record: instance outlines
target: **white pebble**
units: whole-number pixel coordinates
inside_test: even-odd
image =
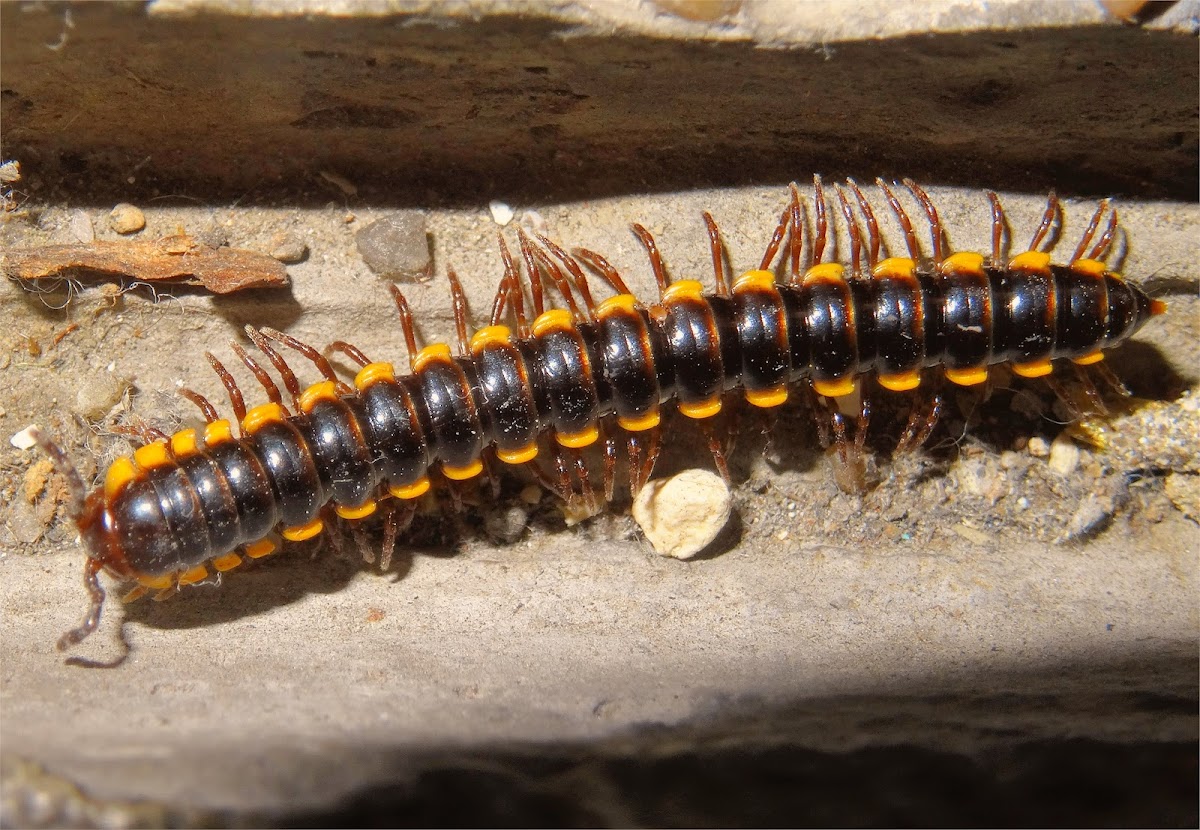
[[[498,201],[491,201],[488,206],[493,219],[499,226],[507,226],[512,220],[514,216],[514,211],[508,204]]]
[[[1050,445],[1045,439],[1039,436],[1035,436],[1030,438],[1027,445],[1027,449],[1030,454],[1035,457],[1045,457],[1049,455],[1050,451]]]
[[[632,506],[632,515],[655,550],[661,555],[679,559],[688,559],[700,552],[715,539],[728,522],[732,504],[732,495],[725,481],[711,470],[691,469],[669,478],[650,481],[642,490]]]
[[[129,234],[137,232],[143,229],[146,223],[145,217],[142,211],[134,205],[127,203],[118,203],[110,213],[110,225],[115,232],[122,234]]]
[[[32,424],[21,430],[10,437],[10,444],[18,450],[27,450],[37,445],[36,434],[38,429],[37,425]]]
[[[1050,447],[1048,462],[1049,468],[1061,476],[1067,476],[1077,468],[1080,460],[1080,449],[1070,437],[1063,433],[1054,439]]]

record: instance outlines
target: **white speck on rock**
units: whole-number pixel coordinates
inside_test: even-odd
[[[489,208],[493,221],[503,227],[508,225],[514,217],[514,211],[508,204],[498,201],[490,201]]]

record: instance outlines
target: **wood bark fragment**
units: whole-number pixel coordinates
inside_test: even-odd
[[[154,240],[108,241],[9,250],[3,254],[1,266],[5,275],[12,279],[34,281],[68,278],[77,279],[114,279],[150,282],[172,281],[188,285],[199,285],[216,294],[227,294],[250,288],[286,286],[289,282],[285,265],[265,254],[243,249],[207,246],[187,234],[178,234]]]

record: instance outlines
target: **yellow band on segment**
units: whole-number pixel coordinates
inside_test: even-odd
[[[657,409],[639,416],[619,417],[617,422],[623,429],[633,432],[648,430],[658,426],[660,422],[660,414]]]
[[[394,381],[395,377],[393,364],[386,362],[375,362],[365,365],[357,374],[354,381],[356,389],[362,391],[378,381]]]
[[[901,257],[889,257],[878,263],[872,270],[872,277],[876,279],[895,278],[910,278],[915,276],[916,264],[913,259]]]
[[[115,460],[106,472],[104,490],[106,502],[111,502],[127,485],[138,477],[138,471],[130,457],[122,457]]]
[[[921,380],[921,373],[917,370],[892,374],[880,374],[877,379],[880,385],[891,391],[898,392],[910,391],[919,387]]]
[[[599,430],[595,425],[576,433],[556,433],[555,440],[562,446],[569,448],[575,449],[589,446],[597,440],[599,436]]]
[[[763,270],[752,270],[738,277],[734,284],[733,289],[734,293],[740,292],[752,289],[765,289],[775,287],[775,276],[771,272]]]
[[[447,344],[441,343],[432,344],[421,349],[413,360],[413,369],[414,373],[419,373],[429,364],[435,362],[450,362],[452,359],[451,349]]]
[[[523,464],[537,457],[539,449],[536,443],[532,443],[524,447],[514,450],[497,449],[496,455],[502,462],[513,465]]]
[[[143,470],[148,470],[169,464],[171,460],[165,441],[156,441],[136,449],[133,456],[134,463]]]
[[[1021,377],[1030,378],[1036,378],[1045,376],[1051,374],[1053,370],[1051,361],[1047,360],[1024,363],[1014,363],[1011,367],[1013,372]]]
[[[488,347],[511,344],[511,330],[505,325],[495,325],[479,329],[471,338],[470,349],[473,354],[477,354]]]
[[[1083,366],[1095,364],[1104,360],[1104,354],[1100,351],[1097,351],[1078,357],[1071,359],[1074,364]]]
[[[714,416],[720,412],[722,405],[720,398],[712,398],[706,401],[696,402],[679,402],[679,411],[687,417],[695,419],[704,419]]]
[[[222,443],[233,440],[231,424],[228,420],[221,419],[207,424],[204,429],[203,439],[206,446],[216,446]]]
[[[479,475],[483,469],[483,465],[481,460],[477,459],[464,467],[459,467],[443,464],[441,468],[443,474],[448,478],[454,480],[467,480]]]
[[[193,584],[202,581],[207,578],[209,574],[207,569],[203,564],[190,569],[179,575],[177,581],[178,585],[183,586]]]
[[[663,294],[661,302],[665,305],[681,300],[688,299],[701,300],[703,296],[703,286],[700,282],[693,280],[680,280],[669,285]]]
[[[831,380],[815,380],[812,382],[815,391],[819,394],[828,397],[841,397],[852,394],[856,388],[855,378],[848,375],[843,377]]]
[[[531,329],[533,336],[538,337],[550,332],[571,329],[574,323],[574,319],[569,311],[562,309],[551,309],[538,316],[533,322]]]
[[[816,265],[806,271],[802,280],[802,286],[818,282],[839,282],[844,280],[845,268],[839,263],[830,262]]]
[[[1098,260],[1085,258],[1077,260],[1069,265],[1071,271],[1080,274],[1096,277],[1102,277],[1106,274],[1107,269],[1104,263]]]
[[[305,413],[310,413],[317,403],[323,400],[335,401],[338,399],[335,382],[327,380],[312,385],[301,393],[298,404],[301,411]]]
[[[197,433],[195,429],[186,429],[173,434],[170,440],[170,448],[173,455],[178,459],[186,458],[197,453],[198,451]]]
[[[1027,251],[1012,258],[1007,264],[1010,269],[1049,275],[1051,258],[1048,253],[1036,251]]]
[[[350,520],[358,520],[369,516],[375,513],[377,506],[375,500],[369,500],[362,505],[357,507],[349,507],[341,505],[335,505],[334,510],[339,517]]]
[[[166,576],[146,577],[139,577],[137,581],[141,585],[149,589],[158,590],[165,590],[171,588],[175,583],[174,577],[167,575]]]
[[[247,434],[253,434],[268,424],[276,422],[283,422],[286,417],[281,405],[273,402],[260,405],[251,409],[242,420],[242,426]]]
[[[761,408],[770,408],[782,405],[788,398],[788,390],[784,385],[770,389],[762,390],[745,390],[745,398],[751,405]]]
[[[244,550],[248,556],[254,559],[262,558],[275,552],[279,546],[270,538],[265,538],[260,540],[244,545]]]
[[[425,494],[430,488],[430,481],[428,477],[423,477],[410,484],[399,486],[389,485],[388,490],[391,495],[400,499],[415,499]]]
[[[219,572],[227,572],[241,565],[243,562],[242,558],[236,553],[231,552],[213,559],[212,562],[213,567]]]
[[[985,276],[983,266],[985,259],[982,254],[974,252],[959,252],[951,255],[941,262],[938,268],[940,273],[944,275],[975,276]]]
[[[320,533],[323,529],[323,522],[320,518],[316,518],[306,524],[284,529],[281,534],[285,539],[295,542],[303,541],[314,537]]]
[[[988,375],[988,371],[987,367],[982,366],[961,369],[951,368],[944,369],[946,378],[957,385],[968,386],[978,385],[986,381]]]
[[[615,311],[620,310],[635,312],[637,308],[637,301],[633,294],[620,294],[604,300],[597,305],[595,313],[597,318],[601,319]]]

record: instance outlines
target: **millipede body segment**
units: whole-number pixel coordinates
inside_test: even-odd
[[[926,213],[933,236],[933,257],[923,257],[908,216],[886,183],[879,183],[905,233],[907,256],[884,256],[875,215],[853,181],[837,191],[852,250],[848,263],[823,261],[828,214],[824,190],[817,179],[811,229],[795,186],[759,268],[726,281],[716,227],[707,215],[717,281],[715,293],[693,280],[669,281],[650,234],[635,226],[650,254],[661,295],[654,304],[639,302],[605,258],[586,250],[570,256],[544,238],[540,246],[521,235],[525,275],[500,240],[506,266],[489,325],[469,335],[460,288],[454,275],[458,349],[439,343],[417,350],[407,302],[394,290],[411,359],[407,374],[342,342],[332,345],[361,366],[351,385],[340,380],[320,353],[280,332],[250,330],[251,339],[281,374],[291,406],[267,374],[241,346],[235,350],[265,387],[271,402],[247,409],[230,373],[209,355],[230,394],[236,420],[223,420],[202,396],[184,391],[204,412],[207,425],[168,436],[147,432],[148,442],[109,468],[103,484],[87,494],[59,448],[42,442],[74,484],[76,521],[88,554],[84,575],[93,603],[82,625],[62,636],[60,649],[76,644],[96,628],[104,598],[99,571],[136,583],[133,594],[166,594],[275,551],[281,538],[297,542],[318,535],[332,515],[355,521],[383,511],[389,518],[384,567],[397,532],[411,519],[415,501],[440,482],[473,479],[499,463],[526,466],[567,499],[573,470],[591,497],[581,450],[597,443],[605,449],[605,495],[610,499],[617,447],[628,447],[631,489],[644,483],[657,456],[662,406],[674,404],[683,415],[704,423],[738,394],[754,407],[772,410],[800,386],[828,399],[849,395],[869,376],[891,394],[912,391],[937,372],[956,385],[982,384],[990,367],[1004,362],[1025,378],[1047,375],[1058,358],[1084,366],[1102,359],[1102,350],[1125,341],[1163,307],[1102,263],[1113,238],[1116,215],[1088,252],[1105,207],[1101,205],[1074,257],[1061,266],[1039,247],[1058,207],[1054,198],[1029,250],[1007,259],[1001,254],[1004,216],[993,193],[993,252],[950,254],[936,211],[922,189],[905,182]],[[280,345],[299,351],[319,367],[326,379],[302,390],[280,353]],[[615,296],[594,302],[580,259],[614,288]],[[552,280],[571,308],[544,308],[542,279]],[[527,281],[534,313],[525,314]],[[539,465],[548,455],[554,463],[549,474]]]

